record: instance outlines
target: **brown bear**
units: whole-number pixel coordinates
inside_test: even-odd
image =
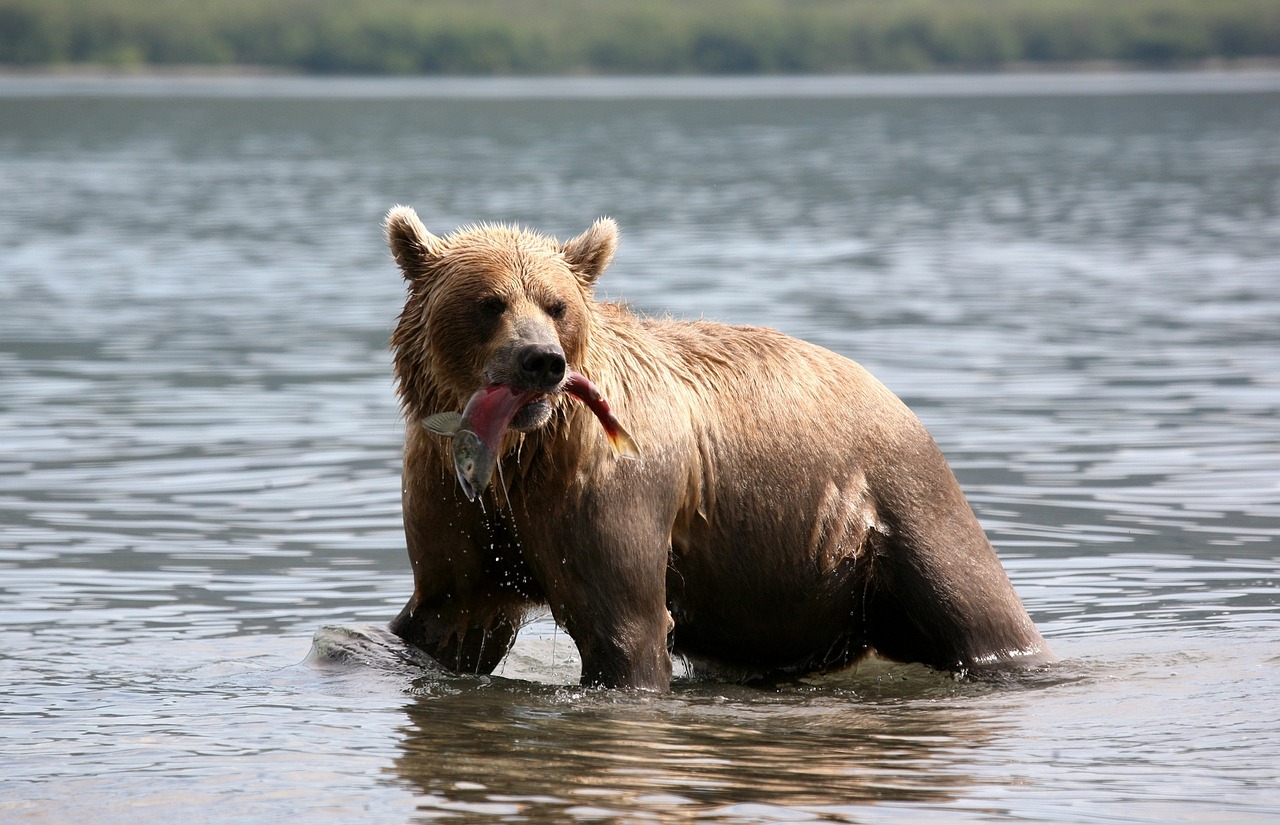
[[[618,227],[606,218],[566,243],[517,227],[481,225],[434,237],[409,207],[395,207],[385,219],[389,244],[409,289],[392,341],[395,371],[407,426],[403,471],[403,517],[416,589],[390,630],[456,672],[488,673],[505,657],[529,609],[546,604],[580,650],[584,685],[669,690],[673,652],[703,666],[762,676],[807,673],[845,667],[870,653],[945,669],[1027,666],[1054,660],[1026,612],[937,445],[913,413],[863,368],[842,356],[767,328],[647,318],[593,296],[593,286],[614,257]],[[472,502],[456,480],[450,441],[418,424],[436,413],[461,410],[483,387],[510,386],[521,403],[494,449],[498,464],[491,484]],[[640,459],[619,461],[591,410],[564,391],[570,374],[591,379],[634,438]]]

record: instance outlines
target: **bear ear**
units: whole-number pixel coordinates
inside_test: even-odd
[[[584,233],[566,242],[562,247],[562,253],[583,285],[589,288],[597,281],[612,260],[617,246],[618,236],[618,226],[611,218],[600,218]]]
[[[412,207],[397,205],[388,212],[385,222],[387,240],[394,257],[405,279],[412,282],[420,279],[429,274],[441,256],[443,242],[427,230]]]

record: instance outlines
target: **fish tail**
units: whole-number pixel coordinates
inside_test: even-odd
[[[610,445],[615,456],[619,458],[640,459],[640,452],[632,437],[620,424],[614,423],[613,429],[606,431]]]

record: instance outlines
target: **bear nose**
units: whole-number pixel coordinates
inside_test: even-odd
[[[518,364],[522,377],[532,385],[541,389],[556,389],[564,378],[566,370],[566,362],[563,352],[558,345],[534,344],[526,347],[519,353]]]

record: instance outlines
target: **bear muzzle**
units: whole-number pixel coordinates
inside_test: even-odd
[[[525,388],[548,392],[554,392],[559,390],[565,378],[567,367],[565,356],[559,344],[539,344],[526,345],[516,353],[516,361],[520,380],[519,384]]]
[[[522,318],[512,324],[504,341],[491,353],[484,370],[485,383],[506,385],[517,389],[546,394],[554,394],[562,391],[568,371],[567,358],[554,327],[528,318]]]
[[[531,394],[531,399],[515,413],[509,425],[514,430],[528,432],[544,425],[551,419],[552,407],[548,397],[562,392],[568,372],[567,361],[562,348],[555,342],[518,342],[499,351],[486,372],[487,382],[492,385],[500,385]]]

